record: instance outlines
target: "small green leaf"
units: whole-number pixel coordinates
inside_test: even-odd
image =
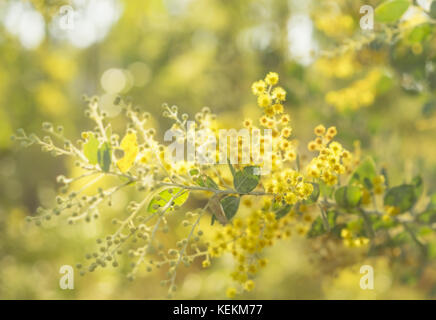
[[[317,217],[312,224],[311,228],[307,234],[309,238],[318,236],[325,233],[326,232],[324,227],[323,222],[321,217]]]
[[[93,133],[89,133],[89,137],[87,142],[84,144],[83,149],[84,154],[88,160],[90,164],[94,165],[98,163],[98,152],[99,142],[97,138],[95,137]]]
[[[112,160],[112,159],[110,146],[108,142],[106,142],[102,144],[102,145],[98,150],[97,159],[98,157],[98,163],[103,172],[109,172]]]
[[[231,163],[229,159],[228,158],[228,163],[232,176],[235,177],[236,171]]]
[[[418,220],[427,224],[429,224],[436,223],[436,193],[430,196],[430,200],[424,212],[420,213],[418,217]]]
[[[275,212],[276,219],[280,219],[285,216],[289,213],[292,207],[292,206],[288,204],[281,207],[277,210]]]
[[[409,0],[388,0],[379,5],[375,10],[375,17],[376,21],[384,23],[390,23],[395,22],[400,19],[402,15],[406,12],[410,4]]]
[[[409,41],[414,43],[423,41],[431,34],[433,30],[430,24],[425,23],[417,26],[411,31],[408,37]]]
[[[235,173],[234,180],[234,186],[236,190],[242,193],[246,193],[250,192],[256,188],[259,182],[260,178],[261,177],[257,174],[259,169],[260,168],[253,166],[248,166],[243,169],[243,171],[238,171]]]
[[[357,207],[360,203],[362,196],[362,192],[359,186],[344,186],[339,188],[338,188],[335,193],[335,199],[337,204],[341,207],[349,209],[352,208]]]
[[[436,212],[436,193],[435,193],[430,196],[430,201],[427,206],[427,210],[435,210]]]
[[[436,223],[436,210],[434,209],[432,210],[426,210],[418,215],[418,221],[428,224],[431,224]]]
[[[421,176],[417,176],[412,179],[412,185],[416,186],[415,187],[415,194],[417,199],[422,195],[423,191],[423,180]]]
[[[393,206],[399,208],[400,212],[401,213],[411,209],[417,200],[415,186],[411,185],[404,184],[390,189],[386,192],[384,199],[384,205]]]
[[[181,192],[181,188],[167,188],[160,192],[151,200],[148,206],[147,211],[151,213],[155,213],[158,209],[159,208],[165,206],[176,194],[181,193],[174,199],[173,200],[173,205],[177,205],[179,206],[183,205],[188,198],[189,196],[189,192],[187,191]]]
[[[432,234],[433,233],[433,229],[429,226],[423,226],[419,228],[417,235],[421,237],[424,237]]]
[[[209,199],[209,201],[208,208],[211,213],[213,217],[210,223],[214,223],[216,219],[217,220],[223,225],[225,225],[229,222],[226,216],[222,205],[220,201],[220,195],[216,194]]]
[[[385,73],[380,77],[376,85],[376,90],[377,94],[383,94],[389,90],[394,84],[394,82],[391,76]]]
[[[218,186],[213,179],[208,176],[204,175],[202,175],[195,179],[195,182],[202,187],[205,187],[211,189],[218,190],[219,188]]]
[[[327,232],[322,217],[317,217],[312,224],[310,231],[308,233],[308,237],[315,237],[323,234]],[[334,229],[336,222],[337,213],[333,211],[329,211],[327,214],[327,222],[330,228],[330,230]]]
[[[213,189],[218,190],[219,188],[218,186],[213,179],[208,176],[207,177],[205,183],[207,187]]]
[[[332,196],[334,189],[333,187],[328,185],[322,181],[320,181],[319,184],[320,191],[320,195],[324,196],[325,197],[330,198]]]
[[[238,210],[240,201],[240,198],[235,196],[227,196],[220,201],[221,204],[226,217],[229,221],[235,216]]]
[[[436,19],[436,1],[433,1],[431,4],[431,5],[430,9],[429,14],[431,18]]]
[[[206,187],[205,182],[202,176],[198,177],[194,180],[196,184],[197,183],[200,186],[202,187]]]
[[[197,176],[199,174],[199,170],[194,168],[195,169],[191,169],[189,172],[190,176]]]
[[[434,242],[429,242],[427,247],[428,247],[427,255],[429,259],[435,259],[436,257],[436,242],[432,241]]]
[[[422,115],[426,117],[430,117],[434,115],[436,112],[436,100],[431,100],[427,102],[423,105],[423,106],[421,111]]]
[[[372,180],[377,176],[376,167],[374,161],[371,157],[367,157],[367,158],[363,160],[355,170],[351,176],[350,180],[349,181],[349,185],[356,183],[358,183],[368,188],[372,186]]]

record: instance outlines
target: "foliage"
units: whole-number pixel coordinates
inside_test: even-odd
[[[168,267],[168,278],[161,283],[169,285],[169,295],[176,291],[175,279],[179,264],[191,265],[198,258],[206,268],[213,260],[230,251],[236,262],[236,267],[231,276],[240,287],[228,289],[230,298],[242,290],[249,291],[254,288],[254,278],[259,269],[265,266],[264,250],[277,240],[289,237],[293,231],[313,237],[329,233],[342,239],[346,246],[382,251],[390,244],[385,233],[391,233],[400,225],[421,248],[423,257],[427,259],[427,245],[419,241],[414,230],[420,225],[419,216],[411,211],[420,196],[422,180],[415,178],[414,183],[388,188],[383,175],[377,174],[374,162],[368,157],[363,162],[333,139],[338,134],[335,127],[326,128],[321,124],[313,130],[317,138],[308,144],[308,149],[317,153],[311,160],[295,162],[299,155],[291,136],[290,117],[281,106],[287,94],[278,85],[278,74],[270,72],[265,79],[254,82],[252,89],[264,114],[258,119],[261,126],[272,130],[272,151],[261,147],[264,164],[271,159],[272,171],[264,177],[259,174],[261,166],[235,164],[198,164],[179,159],[172,163],[166,156],[168,146],[155,140],[153,129],[146,127],[151,115],[140,113],[127,103],[124,112],[130,124],[121,142],[117,133],[106,134],[110,126],[98,106],[98,98],[91,98],[86,113],[96,123],[96,131],[83,133],[76,146],[50,124],[45,123],[42,128],[50,135],[40,138],[20,130],[14,138],[26,146],[35,144],[56,156],[63,155],[73,156],[82,173],[72,178],[58,177],[64,194],[57,197],[57,205],[54,209],[39,208],[39,216],[28,218],[39,225],[57,215],[65,215],[71,224],[84,220],[90,222],[99,216],[100,206],[122,188],[135,187],[141,198],[140,202],[130,201],[127,218],[113,220],[118,227],[107,235],[104,242],[99,240],[99,251],[86,255],[90,261],[86,267],[80,265],[82,275],[111,264],[116,268],[124,250],[135,260],[128,277],[132,280],[138,269],[144,266],[148,269]],[[189,193],[202,193],[207,199],[205,206],[186,212],[183,225],[189,228],[188,233],[177,242],[175,248],[165,249],[165,235],[158,235],[158,231],[169,232],[167,220],[184,213],[182,207],[188,199]],[[164,115],[173,120],[172,129],[180,130],[184,136],[177,138],[179,143],[188,141],[188,116],[184,113],[180,119],[177,107],[164,105]],[[203,128],[218,138],[215,116],[206,108],[195,116],[197,133]],[[113,186],[89,195],[83,193],[98,179],[114,175],[119,181]],[[203,233],[199,225],[208,213],[220,222],[213,236]],[[246,217],[237,216],[242,197],[259,198]],[[76,181],[89,176],[97,177],[80,190],[73,187]],[[236,144],[230,143],[230,154],[234,148],[242,160],[242,139]],[[319,184],[324,184],[333,190],[330,194],[319,197]],[[250,132],[257,128],[250,118],[242,122]],[[376,231],[373,227],[382,221],[386,226]],[[50,136],[60,140],[64,145],[56,146]],[[251,163],[256,160],[253,149],[250,154]],[[386,210],[378,210],[381,199]],[[340,181],[346,181],[348,176],[349,184],[341,185]]]
[[[34,49],[25,48],[17,34],[20,28],[5,28],[8,5],[19,1],[5,0],[0,5],[0,191],[0,298],[161,298],[176,288],[180,298],[240,297],[247,298],[434,298],[436,294],[435,237],[436,210],[434,190],[436,177],[434,134],[436,128],[435,1],[372,0],[366,1],[344,0],[302,1],[259,0],[224,1],[116,0],[118,17],[88,46],[77,46],[65,32],[56,33],[55,22],[64,1],[21,1],[42,15],[45,22],[45,39]],[[176,108],[164,106],[164,117],[160,117],[162,100],[175,103],[194,116],[198,128],[209,128],[213,134],[224,128],[244,128],[268,128],[274,131],[274,166],[270,175],[255,175],[258,164],[202,166],[191,162],[171,164],[162,157],[167,147],[162,138],[166,128],[184,129],[188,118]],[[59,265],[77,263],[76,291],[56,290]],[[363,264],[375,265],[377,281],[374,292],[359,290],[359,267]],[[375,8],[374,30],[360,30],[360,8],[364,4]],[[122,77],[123,87],[113,94],[105,83],[112,71]],[[280,71],[280,89],[277,74],[272,73],[252,86],[260,107],[255,107],[249,92],[250,83],[268,70]],[[18,152],[16,145],[37,145],[59,158],[52,159],[35,148]],[[42,121],[63,123],[66,128],[44,123],[45,137],[25,133],[38,131]],[[86,99],[86,120],[80,98],[83,93],[98,96]],[[124,283],[123,273],[137,281]],[[18,144],[8,138],[19,127],[15,135]],[[205,104],[213,107],[214,116],[208,108],[200,109]],[[24,224],[26,214],[33,223]]]

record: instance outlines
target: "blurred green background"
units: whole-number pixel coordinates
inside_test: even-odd
[[[169,122],[161,117],[161,103],[166,102],[192,114],[209,105],[217,115],[220,122],[229,127],[239,127],[242,119],[249,116],[255,118],[259,112],[250,91],[250,84],[270,71],[279,72],[281,85],[288,91],[285,108],[291,115],[295,135],[301,142],[301,149],[312,137],[312,128],[321,123],[338,126],[339,140],[351,150],[354,140],[361,140],[362,153],[371,155],[389,171],[392,182],[399,183],[419,173],[424,176],[426,190],[436,188],[436,108],[433,104],[436,84],[435,67],[436,40],[433,24],[429,34],[415,42],[407,36],[393,45],[378,38],[362,49],[337,53],[334,59],[319,58],[324,50],[334,51],[348,40],[365,36],[359,28],[359,6],[367,4],[377,5],[380,1],[237,0],[120,0],[24,1],[2,0],[0,4],[0,299],[148,299],[165,298],[166,290],[158,285],[164,273],[143,274],[133,282],[129,282],[122,271],[111,268],[81,277],[76,274],[74,291],[59,289],[59,266],[79,263],[102,232],[102,222],[69,226],[63,220],[42,229],[26,223],[25,216],[34,214],[38,205],[51,206],[56,194],[56,175],[74,172],[72,161],[51,157],[37,148],[21,149],[9,139],[17,127],[40,134],[43,120],[64,125],[67,136],[79,138],[81,131],[92,125],[83,115],[85,104],[83,94],[100,96],[102,106],[113,118],[115,128],[123,128],[124,122],[116,117],[119,110],[112,104],[117,94],[131,98],[135,105],[155,115],[157,132],[162,134]],[[273,299],[304,298],[324,299],[345,298],[435,298],[436,271],[431,266],[418,275],[399,274],[397,268],[384,258],[362,260],[377,267],[375,290],[366,292],[359,288],[359,267],[349,265],[324,271],[324,261],[316,261],[317,249],[305,239],[294,238],[279,244],[269,251],[270,265],[261,273],[255,290],[243,297]],[[210,269],[203,270],[198,265],[180,272],[178,298],[224,298],[231,268],[230,261],[223,258]],[[374,96],[368,106],[337,108],[327,97],[327,93],[351,86],[375,70],[379,76],[375,84],[368,84]],[[72,31],[61,28],[66,16],[59,11],[64,4],[74,9]],[[108,217],[120,213],[128,202],[128,194],[121,193],[108,213]],[[409,19],[418,19],[412,11]],[[421,1],[423,8],[429,1]]]

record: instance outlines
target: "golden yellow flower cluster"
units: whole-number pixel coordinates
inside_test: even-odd
[[[282,102],[286,100],[286,91],[281,87],[277,87],[273,88],[278,82],[279,78],[278,74],[274,72],[269,72],[264,80],[260,80],[253,83],[252,88],[252,93],[258,97],[257,103],[258,102],[259,107],[265,108],[265,114],[270,116],[271,118],[274,114],[283,112],[283,107]]]
[[[373,70],[367,74],[364,78],[356,81],[351,84],[351,86],[341,89],[337,91],[332,91],[328,92],[325,98],[326,102],[340,110],[344,110],[349,109],[355,110],[363,107],[367,107],[373,104],[377,93],[377,85],[382,77],[382,73],[378,70]]]
[[[273,151],[271,155],[272,165],[272,169],[280,169],[285,161],[295,161],[297,156],[296,149],[296,140],[291,140],[292,130],[290,124],[291,116],[284,112],[283,102],[286,98],[286,91],[281,87],[276,86],[279,80],[278,74],[274,72],[269,72],[264,80],[260,80],[253,83],[252,88],[252,93],[258,97],[257,103],[263,110],[263,114],[259,120],[261,126],[272,130],[272,140]],[[255,128],[251,119],[244,120],[244,127],[251,129]]]
[[[339,13],[341,14],[333,14],[330,12],[324,12],[322,15],[321,11],[316,17],[315,21],[315,25],[319,31],[320,30],[330,37],[341,38],[351,34],[353,30],[354,26],[354,21],[352,16],[345,14]]]
[[[300,173],[292,169],[287,168],[281,171],[274,173],[271,178],[264,183],[264,187],[267,192],[275,194],[276,201],[285,200],[289,204],[294,204],[299,201],[307,199],[311,195],[313,191],[313,184],[306,182],[304,176]]]
[[[344,245],[348,247],[361,247],[365,246],[369,244],[369,239],[365,237],[353,237],[352,233],[349,229],[345,228],[341,230],[341,236],[343,240]]]
[[[314,130],[317,137],[314,141],[309,142],[308,147],[309,151],[318,151],[319,155],[311,160],[306,169],[308,177],[319,178],[327,184],[330,185],[335,185],[338,181],[339,176],[348,172],[351,171],[352,159],[352,154],[348,151],[339,143],[333,140],[337,133],[336,127],[331,127],[327,129],[322,125],[318,125]]]
[[[218,257],[227,252],[231,253],[236,262],[235,268],[231,274],[232,279],[239,285],[238,289],[232,287],[227,290],[227,296],[233,298],[238,292],[245,291],[251,291],[254,287],[253,277],[257,274],[259,270],[267,265],[267,260],[259,256],[265,248],[273,245],[275,239],[289,238],[291,234],[291,226],[289,216],[278,220],[273,212],[263,212],[259,210],[254,210],[246,219],[237,218],[233,220],[231,224],[222,227],[216,233],[213,239],[213,246],[209,246],[209,255],[212,259]],[[203,267],[208,267],[210,263],[209,257],[203,261]]]
[[[350,51],[341,56],[329,57],[322,57],[317,60],[314,65],[316,70],[320,72],[324,76],[331,78],[336,78],[343,79],[348,78],[352,76],[361,69],[361,65],[356,57],[354,52]]]

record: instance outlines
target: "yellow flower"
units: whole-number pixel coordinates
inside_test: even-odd
[[[124,157],[120,159],[117,163],[117,165],[121,172],[125,172],[129,170],[131,168],[135,161],[136,157],[138,153],[138,149],[137,138],[135,133],[129,133],[128,132],[121,142],[120,146],[121,148],[124,152]]]
[[[341,237],[345,239],[350,239],[352,236],[350,230],[344,228],[344,229],[341,230]]]
[[[210,260],[204,260],[202,263],[202,267],[205,268],[209,267],[210,265]]]
[[[251,291],[253,290],[255,285],[253,280],[249,280],[247,281],[246,281],[244,285],[244,289],[247,291]]]
[[[277,73],[273,72],[269,72],[266,77],[265,80],[265,82],[269,85],[274,85],[278,83],[279,79],[279,75]]]
[[[296,195],[292,192],[289,192],[285,197],[285,201],[289,204],[295,204],[297,201],[298,200]]]
[[[226,292],[226,296],[231,299],[233,299],[236,295],[237,292],[235,288],[231,287],[229,288],[228,288]]]
[[[393,216],[395,216],[399,214],[400,213],[400,209],[398,207],[392,206],[385,206],[385,211],[388,215],[392,217]]]
[[[266,89],[266,85],[264,81],[262,80],[260,80],[253,83],[251,88],[254,95],[259,95],[264,93]]]
[[[275,114],[275,112],[273,108],[274,107],[269,107],[269,105],[266,109],[265,107],[265,115],[269,117],[269,118],[273,118]]]
[[[261,259],[259,259],[258,262],[259,266],[262,268],[266,266],[268,262],[267,259],[263,258]]]
[[[288,114],[284,114],[281,118],[280,121],[283,125],[287,125],[288,124],[290,120],[290,116]]]
[[[314,141],[312,141],[308,143],[308,150],[311,151],[315,151],[318,147],[316,142]]]
[[[281,134],[284,138],[288,138],[291,134],[292,132],[292,128],[288,127],[286,127],[282,129]]]
[[[282,104],[277,103],[272,106],[272,107],[274,111],[276,114],[280,114],[284,112],[283,111],[284,109]]]
[[[260,94],[258,98],[258,105],[261,107],[267,107],[271,105],[271,96],[270,98],[269,94]]]
[[[314,130],[314,131],[317,136],[321,136],[324,135],[324,134],[326,130],[326,128],[322,125],[318,125]]]
[[[283,101],[286,99],[286,92],[283,88],[279,87],[276,87],[272,92],[272,97],[278,100]]]
[[[295,151],[294,150],[290,150],[286,152],[285,157],[288,160],[292,161],[296,160],[297,155]]]
[[[336,127],[332,126],[333,127],[328,128],[327,133],[327,135],[334,137],[337,133],[337,131]]]
[[[244,127],[248,128],[252,126],[252,120],[250,119],[245,119],[243,125],[244,123]]]

